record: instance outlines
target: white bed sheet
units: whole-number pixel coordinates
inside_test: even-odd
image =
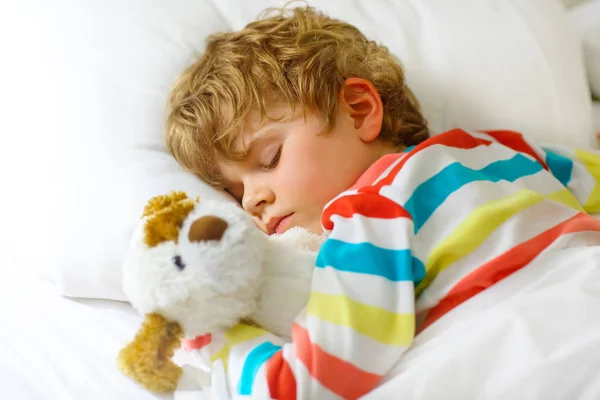
[[[0,327],[0,398],[7,399],[141,399],[168,399],[172,397],[155,395],[144,390],[122,375],[117,369],[115,361],[119,349],[132,338],[140,323],[140,319],[129,305],[115,301],[101,300],[74,300],[58,296],[51,291],[51,286],[27,276],[19,276],[14,269],[11,278],[0,281],[0,313],[3,317]],[[2,276],[9,277],[5,266]]]

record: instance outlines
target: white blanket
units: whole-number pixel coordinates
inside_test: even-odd
[[[366,398],[373,399],[600,399],[600,247],[569,249],[543,257],[458,307],[417,336],[412,349],[404,355],[395,369],[393,377]]]
[[[600,246],[564,250],[542,256],[529,266],[517,272],[453,310],[417,336],[411,349],[405,354],[381,386],[363,398],[368,400],[389,399],[580,399],[600,399]],[[217,371],[213,375],[214,383],[212,390],[194,390],[177,391],[175,400],[200,399],[226,399],[228,395],[218,383],[222,378]]]

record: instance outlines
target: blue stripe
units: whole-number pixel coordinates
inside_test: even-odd
[[[477,181],[486,181],[497,182],[501,180],[512,182],[522,177],[534,174],[543,169],[541,164],[521,154],[516,154],[513,158],[494,162],[479,170],[472,169],[457,162],[449,165],[435,175],[418,186],[404,206],[413,218],[415,234],[419,230],[441,204],[453,193],[466,184]]]
[[[355,244],[348,243],[335,239],[328,239],[321,248],[316,261],[316,267],[320,268],[331,267],[341,271],[359,273],[380,276],[391,281],[412,281],[418,283],[425,275],[425,268],[422,262],[412,256],[410,250],[391,250],[378,247],[366,242]]]
[[[548,150],[544,149],[546,153],[546,162],[552,174],[566,187],[570,181],[573,167],[573,161],[568,158]]]
[[[241,395],[251,395],[252,391],[252,387],[257,373],[263,363],[270,359],[275,353],[282,348],[269,342],[265,342],[252,349],[251,351],[245,359],[240,379],[238,383],[238,393]]]

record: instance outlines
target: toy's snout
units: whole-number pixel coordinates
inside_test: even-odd
[[[220,218],[215,216],[203,216],[192,223],[188,235],[189,242],[212,241],[219,241],[223,236],[228,227],[227,222]]]

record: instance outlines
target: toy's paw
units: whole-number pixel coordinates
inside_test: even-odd
[[[177,323],[169,322],[159,314],[148,314],[140,330],[133,341],[120,351],[117,361],[118,366],[122,373],[151,391],[156,392],[171,392],[175,390],[183,370],[171,360],[175,349],[180,346],[180,337],[183,332]]]
[[[152,392],[163,393],[172,392],[177,388],[178,382],[182,374],[182,368],[170,361],[162,365],[158,365],[151,363],[146,365],[146,361],[143,357],[132,362],[125,361],[132,356],[124,349],[118,359],[118,365],[123,374]]]

